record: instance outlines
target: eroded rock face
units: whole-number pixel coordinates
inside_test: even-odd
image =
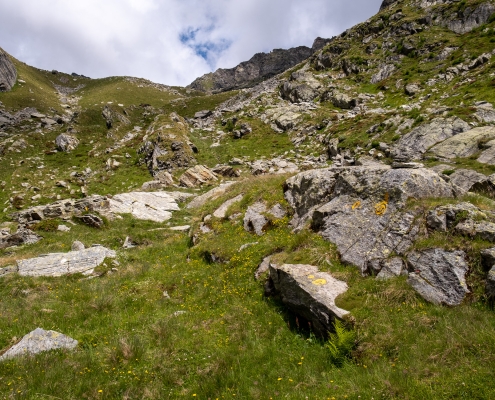
[[[453,136],[469,130],[470,126],[464,121],[458,118],[450,118],[446,119],[440,118],[436,118],[430,123],[417,127],[407,134],[401,137],[392,149],[391,154],[394,159],[401,161],[405,161],[421,159],[428,149],[434,145],[452,137]]]
[[[258,202],[248,207],[244,217],[244,229],[249,232],[255,232],[258,236],[262,236],[270,221],[263,215],[267,210],[266,205],[260,202]]]
[[[15,83],[17,78],[17,71],[14,65],[10,59],[6,52],[4,52],[0,47],[0,92],[6,92],[11,90]]]
[[[34,232],[28,229],[20,228],[17,232],[13,234],[1,235],[0,238],[0,249],[16,246],[32,244],[36,243],[42,239],[42,238]]]
[[[449,159],[452,159],[458,157],[466,158],[476,154],[479,150],[480,143],[495,139],[495,127],[487,126],[472,129],[458,134],[433,147],[431,150],[435,155]]]
[[[23,337],[21,341],[12,347],[0,357],[0,361],[23,356],[36,354],[46,351],[58,349],[66,349],[71,350],[77,347],[78,341],[55,331],[46,331],[41,328],[38,328]]]
[[[340,295],[346,292],[348,288],[346,283],[336,279],[328,273],[320,272],[317,267],[309,265],[296,265],[286,264],[279,266],[271,263],[269,267],[270,278],[273,283],[276,293],[280,295],[282,302],[295,313],[302,316],[310,322],[314,331],[322,336],[333,330],[333,324],[336,318],[341,319],[349,312],[342,309],[335,305],[335,299]]]
[[[78,251],[73,251],[66,253],[53,253],[30,259],[22,260],[17,261],[17,273],[22,276],[32,276],[36,277],[43,276],[47,276],[56,277],[78,273],[87,274],[91,274],[97,266],[101,265],[106,258],[116,258],[116,252],[99,245],[92,247]]]
[[[378,273],[376,266],[394,252],[399,255],[404,255],[411,246],[419,233],[419,227],[416,221],[416,215],[411,211],[404,211],[404,205],[408,198],[454,197],[453,187],[442,179],[434,172],[425,168],[409,169],[391,169],[385,166],[333,168],[303,172],[288,180],[285,186],[285,198],[296,212],[291,223],[296,229],[301,229],[310,218],[312,218],[312,228],[321,234],[324,238],[337,245],[343,261],[356,266],[364,273]]]
[[[229,200],[228,200],[219,207],[213,214],[214,217],[222,219],[226,217],[228,209],[234,204],[241,201],[243,199],[243,195],[241,194]]]
[[[132,192],[113,196],[109,201],[109,211],[112,213],[132,214],[136,219],[149,220],[157,222],[164,222],[172,217],[172,211],[180,210],[176,200],[170,193],[164,192]]]
[[[179,180],[181,186],[192,188],[200,186],[209,182],[218,180],[215,173],[208,168],[202,165],[195,165],[197,166],[187,169],[184,173]]]
[[[79,143],[79,141],[75,136],[67,134],[62,134],[56,137],[55,143],[58,150],[65,152],[69,152],[75,150]]]
[[[453,18],[447,21],[445,25],[450,29],[456,33],[460,34],[469,32],[478,27],[486,23],[491,16],[495,11],[495,5],[490,2],[487,2],[482,4],[475,8],[473,7],[467,7],[457,13],[457,18]]]
[[[465,276],[469,268],[465,260],[465,253],[461,251],[449,252],[438,248],[430,249],[419,252],[413,252],[408,255],[407,260],[409,267],[413,272],[409,273],[408,283],[424,298],[432,303],[453,306],[460,305],[468,291]]]

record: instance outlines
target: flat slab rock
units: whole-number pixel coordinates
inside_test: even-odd
[[[40,328],[38,328],[23,337],[20,342],[13,346],[2,355],[0,357],[0,361],[27,355],[32,355],[47,351],[58,349],[67,349],[72,350],[78,345],[78,341],[55,331],[47,331]]]
[[[458,306],[463,300],[465,295],[469,293],[466,282],[465,276],[468,271],[469,267],[465,260],[465,253],[462,251],[457,251],[449,252],[442,249],[435,248],[417,252],[410,253],[407,258],[407,262],[410,270],[415,272],[409,272],[408,283],[426,300],[436,304],[442,304],[450,306]]]
[[[78,273],[91,274],[97,266],[103,263],[106,258],[116,258],[116,252],[99,245],[92,247],[78,251],[73,251],[66,253],[53,253],[30,259],[22,260],[17,260],[17,273],[23,276],[50,276],[55,277]]]
[[[270,277],[274,285],[276,292],[280,295],[282,302],[297,314],[302,316],[311,322],[313,329],[324,336],[328,331],[332,331],[335,318],[342,319],[349,312],[340,308],[335,305],[335,299],[341,294],[345,293],[348,289],[347,283],[336,279],[328,273],[320,272],[316,266],[295,264],[296,265],[286,264],[280,266],[270,263],[269,269]]]
[[[157,222],[163,222],[170,219],[172,215],[171,211],[178,211],[179,207],[176,202],[175,198],[172,194],[165,192],[132,192],[113,196],[109,201],[109,211],[112,213],[131,213],[135,218],[143,220],[149,220]]]

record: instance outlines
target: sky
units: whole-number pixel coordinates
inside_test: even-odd
[[[185,86],[196,78],[219,68],[231,68],[260,52],[268,52],[276,48],[289,48],[304,45],[310,47],[316,37],[332,37],[369,18],[378,12],[382,0],[77,0],[0,0],[0,47],[21,61],[38,68],[80,74],[95,78],[114,76],[132,76],[145,78],[163,84]]]

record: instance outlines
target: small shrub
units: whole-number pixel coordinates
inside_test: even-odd
[[[41,221],[33,226],[31,229],[34,231],[53,232],[57,231],[59,225],[57,221],[52,219],[47,219]]]
[[[378,141],[372,141],[371,145],[373,149],[374,148],[378,148],[380,144]]]
[[[352,350],[353,350],[356,344],[356,332],[353,330],[348,330],[341,321],[337,320],[334,323],[335,332],[329,334],[329,338],[325,346],[329,350],[332,363],[338,366],[342,366],[346,360],[350,358]]]

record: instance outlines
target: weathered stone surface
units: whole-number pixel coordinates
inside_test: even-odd
[[[197,166],[187,169],[184,173],[179,180],[181,186],[187,187],[191,188],[203,185],[212,181],[217,181],[218,179],[215,174],[208,168],[202,165],[195,165]]]
[[[472,129],[456,135],[433,147],[431,150],[437,156],[450,159],[458,157],[466,158],[476,154],[479,150],[480,143],[495,139],[495,127],[486,126]]]
[[[435,248],[422,251],[410,253],[407,258],[409,269],[414,272],[409,273],[408,283],[426,300],[436,304],[443,304],[451,306],[455,306],[461,304],[465,296],[469,291],[465,280],[465,276],[469,268],[465,260],[465,253],[461,251],[448,252],[442,249]]]
[[[102,218],[97,215],[93,214],[85,214],[83,215],[77,217],[77,218],[87,225],[94,228],[101,229],[104,227],[104,222]]]
[[[305,71],[298,71],[293,73],[292,73],[289,81],[284,82],[280,89],[280,93],[283,98],[292,102],[293,103],[309,102],[316,98],[319,94],[318,89],[323,85],[314,76],[312,73]]]
[[[381,11],[395,3],[399,1],[400,0],[383,0],[383,1],[380,7],[380,11]]]
[[[495,266],[493,267],[492,267],[488,273],[486,281],[486,286],[485,288],[487,297],[492,300],[495,298]]]
[[[324,238],[337,245],[343,261],[355,265],[364,273],[369,273],[378,260],[387,259],[392,252],[403,256],[417,237],[419,230],[413,213],[402,210],[408,198],[453,197],[454,193],[451,185],[443,180],[435,173],[427,169],[392,169],[385,167],[358,167],[332,168],[303,172],[288,180],[285,186],[285,198],[295,211],[291,224],[298,229],[302,228],[307,220],[312,219],[312,228],[320,233]]]
[[[494,248],[486,249],[481,251],[481,257],[482,265],[485,270],[488,270],[495,266],[495,246]]]
[[[495,140],[491,140],[486,143],[483,144],[483,147],[487,149],[483,150],[477,160],[478,162],[491,165],[495,165]]]
[[[228,210],[232,205],[242,200],[243,196],[241,193],[240,195],[228,200],[219,207],[213,214],[214,217],[222,219],[225,218]]]
[[[382,66],[378,72],[372,76],[371,81],[371,83],[375,84],[380,82],[388,78],[394,74],[397,68],[392,64],[389,64]]]
[[[460,220],[468,218],[473,219],[486,219],[487,215],[471,203],[463,202],[464,203],[446,205],[437,207],[435,209],[428,212],[426,221],[429,229],[445,231],[455,226]]]
[[[415,95],[421,90],[418,84],[411,83],[411,84],[406,85],[404,89],[405,93],[409,96],[413,96]]]
[[[219,166],[212,168],[212,172],[216,174],[221,176],[234,178],[235,177],[239,177],[240,175],[240,171],[235,169],[230,166],[222,165],[224,166]]]
[[[344,93],[335,92],[334,94],[329,97],[330,102],[336,107],[343,109],[349,109],[353,108],[357,106],[359,102],[358,99],[352,98],[348,95]]]
[[[78,241],[74,241],[72,244],[71,249],[71,251],[81,251],[85,249],[85,245],[82,242]]]
[[[116,258],[116,252],[99,245],[96,245],[87,249],[65,253],[54,253],[45,255],[35,258],[17,261],[18,273],[23,276],[49,276],[56,277],[78,273],[91,274],[97,266],[103,263],[106,258]]]
[[[225,182],[214,188],[202,195],[197,197],[190,202],[187,206],[188,209],[192,209],[201,207],[209,201],[217,198],[221,196],[225,193],[228,188],[234,184],[234,182]]]
[[[258,280],[262,277],[262,275],[266,273],[269,270],[270,262],[272,256],[267,256],[269,257],[265,257],[259,265],[254,274],[255,279]]]
[[[481,102],[476,104],[476,110],[475,117],[482,123],[494,123],[495,121],[495,111],[492,104],[487,102]]]
[[[460,12],[456,13],[457,18],[451,19],[448,20],[445,25],[454,32],[460,34],[468,32],[486,23],[490,17],[495,11],[495,5],[490,2],[486,2],[475,8],[473,7],[467,7],[458,11]]]
[[[108,200],[108,208],[109,212],[117,214],[121,213],[124,214],[131,213],[136,219],[149,220],[159,222],[163,222],[171,218],[172,214],[171,211],[177,211],[179,208],[174,197],[171,193],[163,192],[131,192],[117,195]]]
[[[483,182],[488,178],[482,174],[472,170],[464,169],[457,169],[451,176],[450,174],[450,179],[452,183],[460,187],[466,191],[471,191],[472,187],[477,183]]]
[[[282,72],[301,62],[311,56],[312,52],[310,48],[303,46],[286,50],[280,49],[276,49],[268,53],[258,53],[252,57],[249,61],[243,62],[236,67],[229,69],[219,69],[213,73],[210,73],[198,78],[188,86],[188,88],[205,92],[210,91],[214,93],[219,92],[236,89],[251,87],[258,83]]]
[[[328,331],[332,331],[335,319],[341,319],[348,314],[348,312],[336,306],[335,303],[336,298],[347,291],[348,287],[346,283],[336,279],[328,273],[320,272],[317,267],[308,265],[294,265],[286,264],[278,266],[271,263],[269,268],[270,274],[270,278],[274,285],[276,292],[280,295],[282,302],[294,312],[311,322],[311,326],[316,332],[322,336],[326,335]]]
[[[459,233],[467,236],[480,238],[491,242],[495,242],[495,223],[487,221],[476,222],[469,219],[456,225],[456,231]]]
[[[450,138],[455,135],[469,130],[471,126],[462,120],[454,117],[446,119],[440,118],[436,118],[429,123],[416,128],[407,134],[401,137],[391,150],[391,154],[394,159],[401,161],[405,161],[421,159],[426,151],[431,147],[438,143]]]
[[[407,270],[403,260],[399,257],[393,257],[393,258],[381,261],[380,264],[380,271],[377,275],[377,279],[387,280],[401,275],[407,274]]]
[[[269,223],[269,221],[262,213],[266,212],[267,209],[265,203],[258,202],[248,207],[244,217],[244,229],[249,232],[254,232],[259,236],[263,236],[265,230]]]
[[[17,71],[14,65],[10,59],[7,53],[0,48],[0,92],[10,91],[16,82],[17,76]]]
[[[34,232],[28,229],[20,228],[15,234],[0,235],[0,249],[8,248],[9,247],[25,245],[32,244],[36,243],[42,239],[42,238]]]
[[[203,111],[196,112],[194,116],[195,119],[203,119],[208,117],[212,115],[214,113],[210,110],[201,110]]]
[[[78,341],[55,331],[46,331],[41,328],[38,328],[23,337],[20,342],[16,344],[9,349],[2,355],[0,357],[0,361],[23,356],[36,354],[47,351],[58,349],[65,349],[72,350],[77,347]]]

